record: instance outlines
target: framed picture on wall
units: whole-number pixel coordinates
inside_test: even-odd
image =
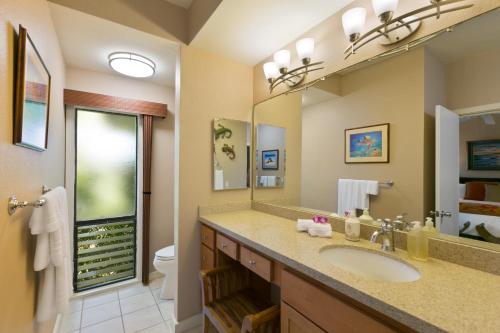
[[[262,169],[265,170],[278,170],[279,168],[279,150],[275,149],[277,150],[266,150],[262,151]]]
[[[387,124],[382,124],[356,128],[346,129],[345,132],[345,163],[389,163],[389,136],[390,124],[386,123]]]
[[[470,170],[500,170],[500,139],[493,140],[471,141],[467,142],[468,168]]]
[[[19,34],[17,56],[15,95],[14,126],[14,144],[39,151],[47,150],[48,133],[49,111],[51,80],[50,74],[27,31],[23,26],[19,26]]]

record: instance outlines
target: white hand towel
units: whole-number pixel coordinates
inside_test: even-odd
[[[314,222],[312,219],[298,219],[297,222],[297,227],[296,225],[297,231],[308,231],[309,226],[315,223]]]
[[[314,224],[309,226],[308,231],[309,235],[315,237],[324,237],[328,238],[332,236],[332,229],[331,224],[327,223],[328,224],[312,223]]]
[[[345,216],[345,213],[350,211],[353,209],[369,209],[369,195],[378,195],[378,181],[368,180],[338,179],[338,202],[337,211],[340,216]]]
[[[57,187],[41,197],[46,200],[46,205],[34,209],[30,222],[31,233],[37,236],[37,241],[34,264],[34,271],[41,271],[40,285],[38,294],[36,319],[40,322],[48,320],[52,318],[58,313],[64,312],[68,306],[70,291],[70,259],[68,221],[67,199],[65,189],[61,187]]]

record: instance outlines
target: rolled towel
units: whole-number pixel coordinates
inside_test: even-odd
[[[312,219],[298,219],[297,222],[297,231],[308,231],[309,226],[315,223],[314,222]]]
[[[332,229],[331,224],[327,223],[329,224],[314,223],[314,224],[309,226],[308,231],[309,235],[313,237],[326,237],[328,238],[332,236]]]

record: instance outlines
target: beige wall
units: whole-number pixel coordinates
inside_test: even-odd
[[[493,115],[496,125],[486,125],[480,116],[471,118],[466,121],[462,121],[460,125],[460,147],[459,151],[460,155],[460,177],[467,177],[490,178],[500,178],[500,171],[472,170],[468,170],[467,149],[467,142],[481,140],[500,139],[500,113]]]
[[[446,81],[447,89],[448,107],[453,110],[457,109],[484,105],[496,103],[500,103],[500,95],[499,91],[500,83],[500,49],[488,51],[475,54],[446,65]]]
[[[200,284],[198,276],[200,264],[200,225],[197,219],[197,206],[249,200],[251,196],[250,189],[217,192],[212,190],[212,118],[226,118],[238,120],[250,121],[252,108],[252,68],[192,47],[182,46],[177,83],[176,98],[178,110],[176,120],[176,186],[175,240],[178,265],[178,281],[176,315],[179,322],[199,313],[201,309]]]
[[[381,188],[378,196],[371,196],[370,208],[371,216],[378,218],[392,218],[403,212],[408,213],[408,218],[421,220],[423,216],[423,179],[424,175],[423,162],[424,150],[423,146],[424,120],[424,50],[420,49],[346,75],[341,78],[341,96],[326,102],[310,106],[303,110],[302,139],[302,206],[337,212],[337,184],[339,178],[365,179],[382,181],[392,179],[395,184],[393,188]],[[344,129],[372,125],[390,122],[390,164],[344,164]]]
[[[33,200],[41,195],[41,186],[45,184],[52,187],[64,184],[64,110],[63,105],[64,63],[47,4],[45,0],[1,0],[0,5],[0,159],[0,252],[3,258],[0,273],[0,294],[2,298],[0,305],[0,332],[24,333],[37,332],[52,332],[53,320],[37,327],[34,321],[34,315],[36,300],[36,275],[33,271],[33,237],[29,234],[28,224],[31,208],[22,209],[12,216],[8,216],[6,207],[9,196],[16,194],[21,200]],[[52,79],[48,151],[38,152],[12,145],[14,62],[14,28],[17,32],[19,23],[25,26],[51,74]]]
[[[368,44],[347,60],[344,60],[343,50],[349,46],[342,28],[341,16],[347,9],[361,6],[367,9],[366,31],[379,24],[378,18],[373,14],[371,0],[355,0],[348,6],[301,36],[297,40],[303,37],[315,37],[316,47],[313,61],[325,61],[324,69],[311,73],[305,81],[310,81],[359,63],[376,55],[389,51],[393,47],[385,47],[374,41]],[[500,0],[476,0],[473,7],[466,10],[444,15],[439,20],[429,19],[424,22],[421,27],[408,41],[414,40],[468,19],[499,6]],[[274,93],[269,95],[268,84],[263,74],[262,67],[263,63],[271,60],[271,55],[254,66],[254,99],[255,103],[262,101],[270,97],[285,92],[284,88],[275,89]],[[407,0],[399,2],[398,13],[404,13],[429,4],[429,0]],[[292,66],[299,65],[300,60],[296,58],[295,41],[284,47],[292,52],[293,56]]]
[[[66,88],[127,98],[163,103],[167,104],[169,112],[165,119],[155,118],[153,122],[152,185],[150,228],[150,252],[149,271],[151,272],[155,270],[152,264],[155,252],[159,249],[173,244],[174,234],[173,208],[174,200],[173,178],[174,174],[174,126],[175,94],[173,88],[159,85],[140,80],[126,78],[121,76],[107,74],[72,68],[66,70]]]
[[[288,95],[283,95],[255,106],[254,111],[254,125],[261,124],[266,124],[286,128],[285,147],[286,145],[285,178],[285,184],[283,188],[255,188],[253,199],[258,201],[275,199],[286,200],[293,204],[297,204],[299,198],[301,179],[300,181],[301,167],[301,139],[302,133],[301,110],[301,93],[295,93]]]

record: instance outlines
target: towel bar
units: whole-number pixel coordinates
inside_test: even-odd
[[[46,204],[46,200],[42,198],[34,201],[28,202],[30,201],[22,201],[18,200],[16,196],[12,195],[9,199],[8,204],[8,211],[9,215],[13,215],[17,210],[19,208],[23,208],[28,206],[37,208],[40,207],[44,206]],[[42,194],[44,194],[50,191],[52,189],[43,184],[42,190]]]
[[[387,180],[385,181],[379,182],[379,185],[382,185],[388,187],[392,187],[394,185],[394,181],[392,180]]]

